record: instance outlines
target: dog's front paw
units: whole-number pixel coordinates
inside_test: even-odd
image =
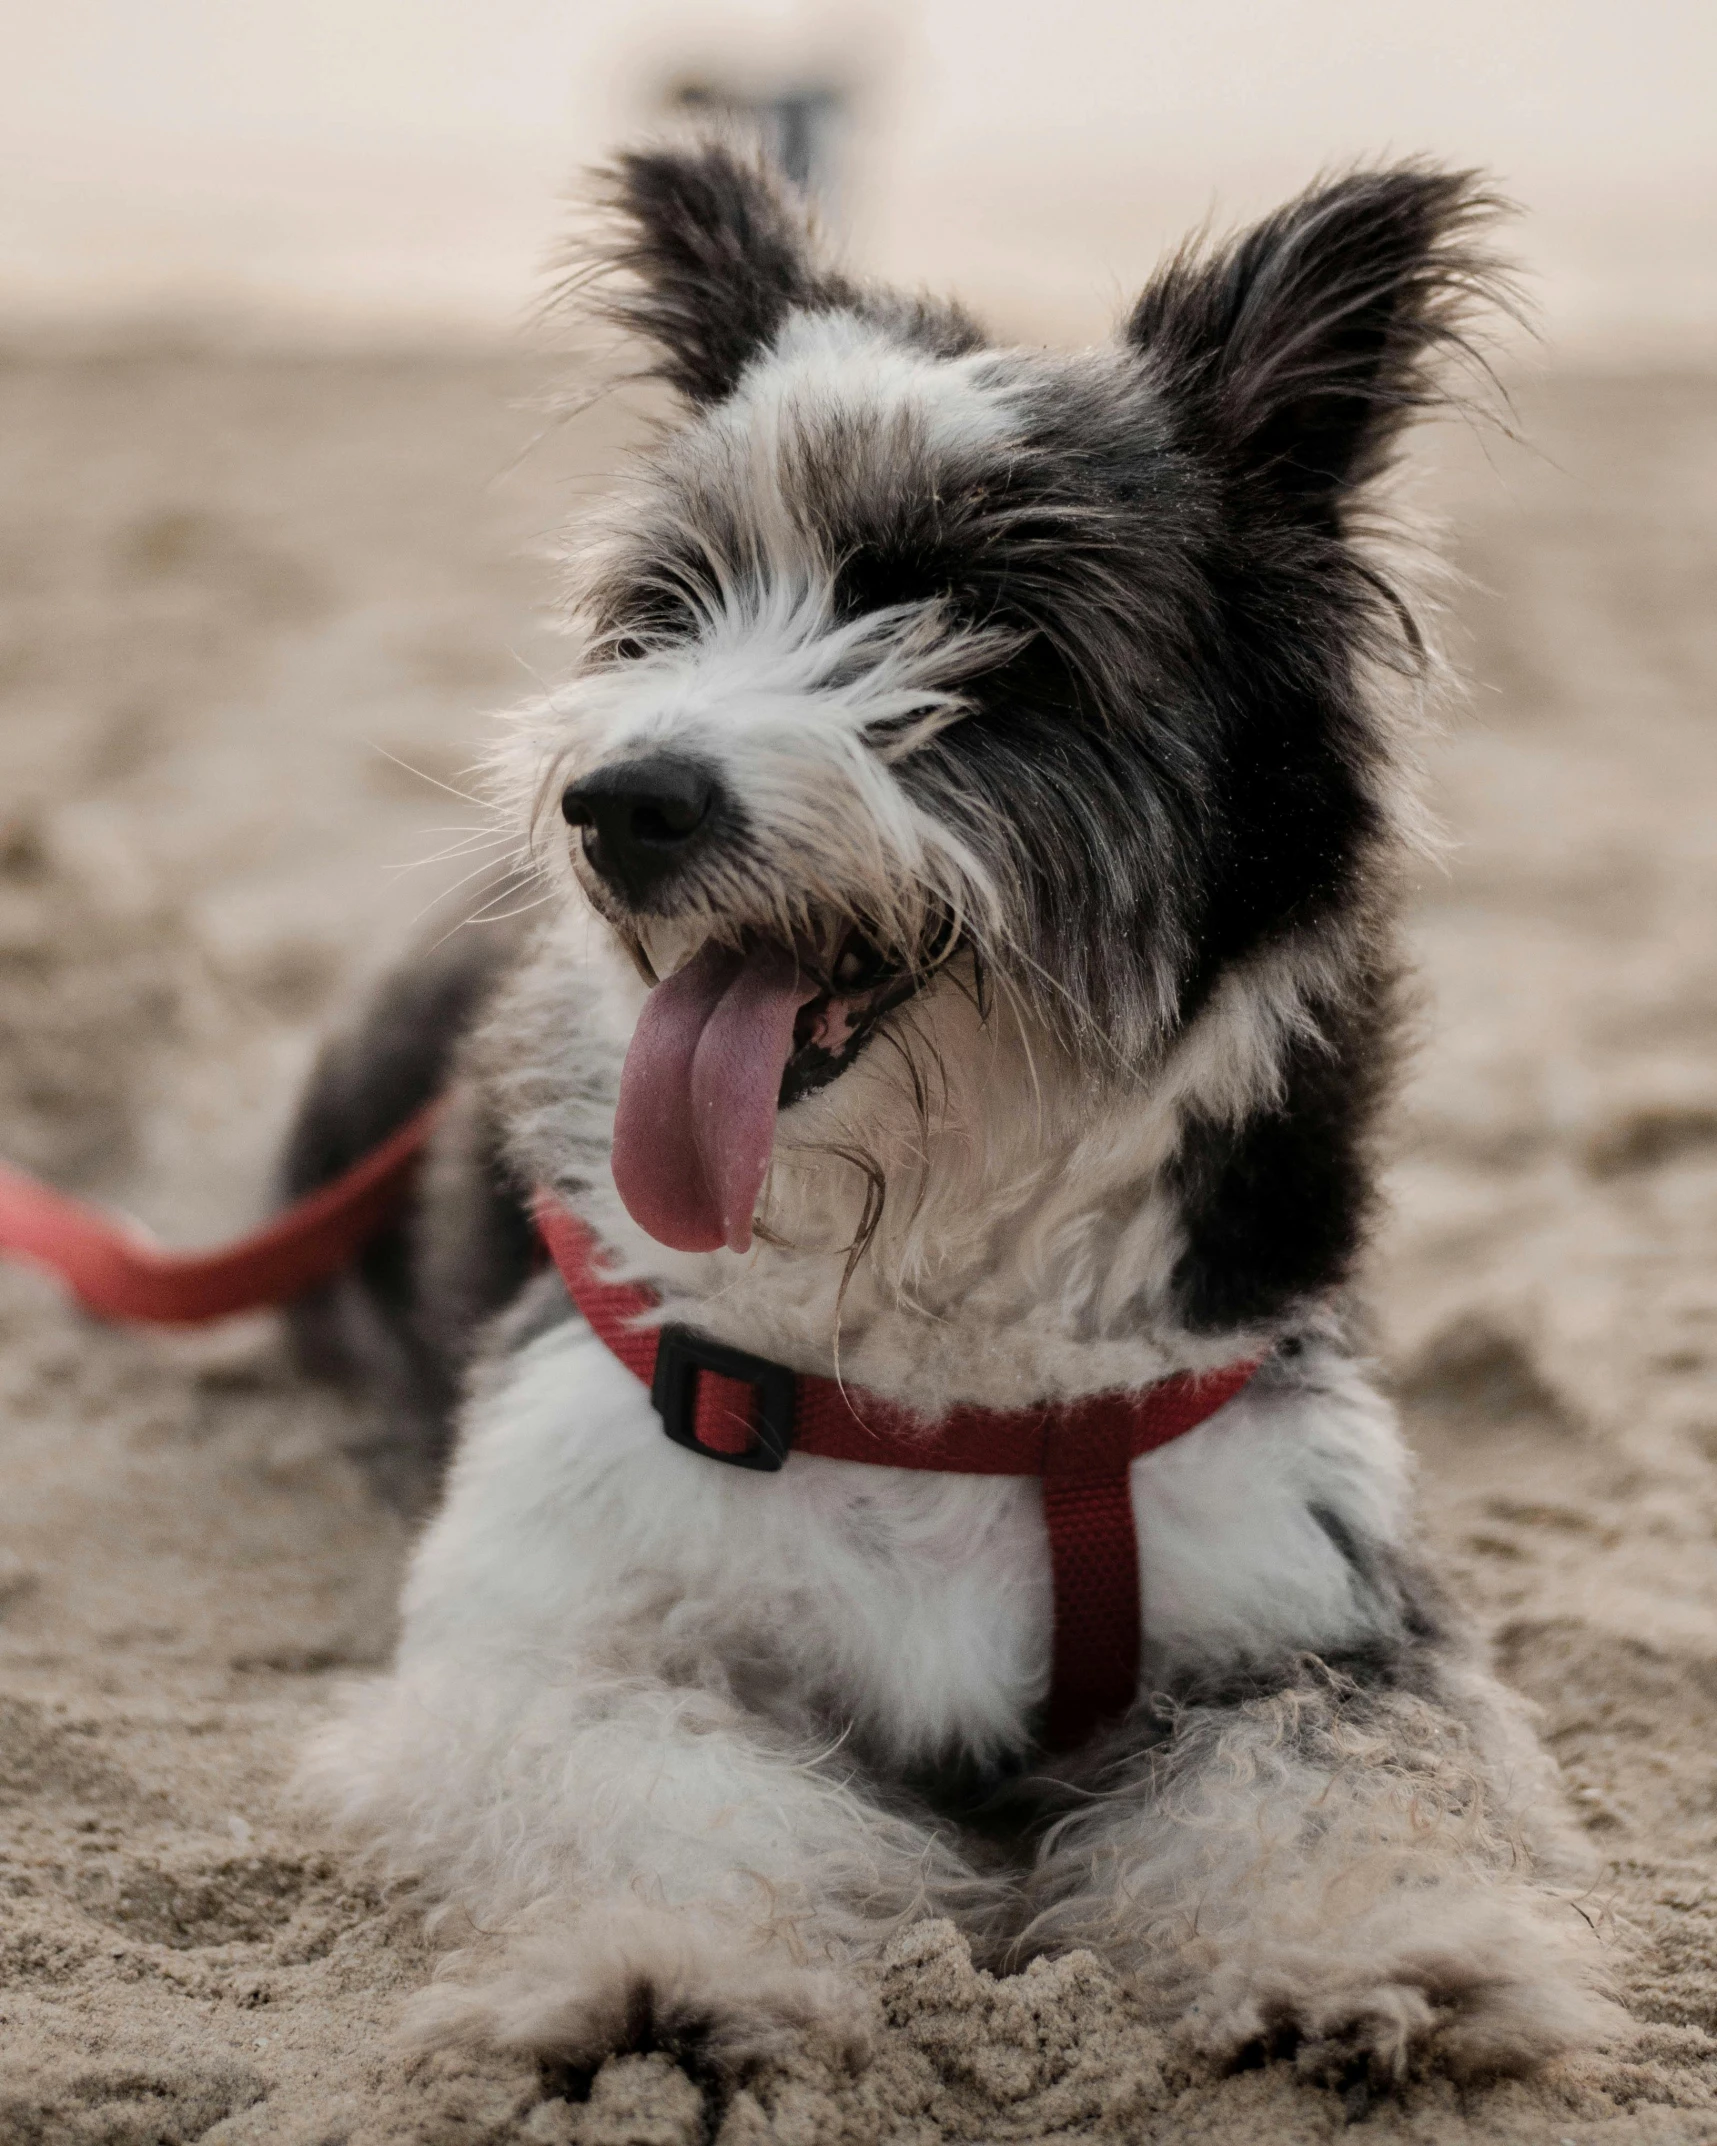
[[[1181,2020],[1181,2035],[1201,2054],[1227,2064],[1254,2054],[1292,2056],[1303,2076],[1364,2091],[1398,2084],[1421,2059],[1462,2078],[1527,2073],[1572,2046],[1612,2037],[1621,2015],[1592,1989],[1589,1969],[1538,1920],[1474,1900],[1460,1915],[1401,1900],[1391,1928],[1331,1930],[1329,1946],[1302,1942],[1257,1946],[1218,1962],[1199,2000]]]
[[[575,2074],[590,2074],[613,2054],[660,2050],[696,2075],[731,2081],[810,2042],[850,2069],[862,2068],[870,2053],[869,2004],[857,1987],[835,1973],[799,1967],[779,1954],[746,1947],[742,1933],[709,1920],[631,1906],[578,1916],[560,1933],[534,1935],[513,1945],[497,1969],[481,1978],[445,1980],[415,2000],[407,2030],[422,2045],[476,2045],[519,2051]]]

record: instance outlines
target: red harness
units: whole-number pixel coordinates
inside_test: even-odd
[[[599,1270],[595,1237],[570,1211],[543,1195],[536,1206],[536,1224],[576,1305],[599,1338],[650,1391],[669,1438],[714,1458],[754,1469],[779,1470],[792,1452],[893,1468],[1041,1478],[1055,1592],[1052,1670],[1046,1741],[1060,1749],[1077,1745],[1136,1697],[1140,1656],[1140,1575],[1129,1479],[1130,1463],[1203,1423],[1246,1385],[1258,1366],[1251,1361],[1199,1378],[1180,1375],[1143,1389],[1093,1395],[1065,1404],[1005,1411],[959,1405],[932,1423],[872,1394],[785,1368],[713,1342],[683,1326],[641,1327],[658,1303],[648,1287],[610,1280]]]
[[[929,1424],[887,1400],[723,1346],[682,1325],[646,1326],[658,1303],[650,1289],[604,1276],[588,1227],[545,1194],[535,1207],[537,1228],[579,1310],[604,1344],[647,1387],[668,1437],[715,1460],[758,1471],[779,1471],[793,1452],[893,1468],[1041,1478],[1053,1577],[1054,1627],[1046,1742],[1061,1750],[1078,1745],[1136,1697],[1140,1657],[1140,1567],[1129,1482],[1130,1462],[1201,1425],[1249,1382],[1255,1361],[1063,1404],[1002,1411],[960,1405]],[[193,1323],[288,1301],[343,1267],[403,1207],[437,1113],[432,1104],[337,1179],[285,1210],[261,1230],[211,1254],[175,1255],[95,1209],[0,1164],[0,1249],[58,1273],[87,1308],[106,1317],[154,1323]]]

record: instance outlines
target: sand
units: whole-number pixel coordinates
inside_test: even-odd
[[[1392,1218],[1376,1256],[1381,1351],[1409,1406],[1431,1535],[1543,1722],[1603,1871],[1588,1900],[1640,2038],[1527,2083],[1464,2091],[1433,2077],[1365,2110],[1274,2065],[1221,2080],[1191,2073],[1088,1958],[992,1982],[942,1925],[911,1932],[878,1976],[879,2057],[860,2079],[803,2067],[761,2079],[721,2109],[660,2057],[610,2064],[583,2104],[559,2099],[524,2065],[410,2058],[389,2038],[400,2000],[432,1967],[406,1901],[377,1893],[280,1795],[296,1746],[342,1679],[385,1660],[405,1533],[353,1464],[364,1422],[296,1378],[266,1317],[187,1337],[100,1329],[32,1273],[0,1270],[0,2142],[7,2146],[534,2141],[610,2146],[1017,2139],[1315,2141],[1363,2116],[1375,2136],[1426,2143],[1717,2140],[1717,946],[1716,737],[1717,379],[1549,377],[1520,396],[1533,453],[1445,434],[1431,462],[1467,574],[1456,630],[1481,686],[1431,772],[1456,847],[1418,889],[1413,929],[1428,988],[1424,1058],[1403,1114]],[[175,1242],[213,1239],[263,1211],[269,1158],[316,1031],[462,866],[401,871],[474,816],[398,759],[456,787],[482,723],[551,661],[541,546],[612,450],[608,418],[541,435],[538,361],[492,350],[290,359],[162,340],[152,347],[14,350],[0,386],[0,1152],[143,1215]]]

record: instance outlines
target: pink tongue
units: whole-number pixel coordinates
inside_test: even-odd
[[[629,1213],[654,1239],[679,1251],[746,1250],[751,1243],[753,1214],[773,1148],[779,1091],[799,1007],[818,991],[785,950],[769,949],[745,956],[711,946],[650,992],[626,1057],[615,1119],[612,1164],[616,1186]]]

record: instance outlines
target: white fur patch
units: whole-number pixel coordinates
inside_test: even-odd
[[[1328,1514],[1353,1542],[1391,1544],[1399,1539],[1406,1506],[1408,1466],[1392,1413],[1350,1361],[1321,1358],[1306,1385],[1286,1390],[1249,1387],[1207,1424],[1135,1464],[1134,1497],[1150,1675],[1165,1684],[1194,1671],[1274,1662],[1295,1650],[1334,1654],[1364,1641],[1375,1627],[1375,1608],[1317,1512]]]
[[[943,359],[904,343],[885,329],[848,311],[792,314],[771,348],[744,372],[735,395],[717,413],[716,423],[731,433],[778,438],[787,425],[905,417],[921,424],[930,447],[952,456],[996,447],[1018,436],[1019,424],[1011,405],[1015,388],[1002,372],[992,350]]]
[[[497,1911],[526,1904],[491,1826],[605,1870],[650,1868],[654,1887],[675,1900],[702,1898],[716,1867],[782,1866],[774,1805],[784,1794],[804,1803],[793,1861],[836,1856],[844,1805],[767,1743],[753,1751],[714,1729],[732,1693],[801,1739],[836,1718],[850,1720],[859,1748],[897,1767],[1021,1749],[1047,1688],[1051,1618],[1048,1552],[1037,1480],[923,1473],[796,1456],[779,1476],[725,1469],[668,1442],[641,1386],[578,1320],[534,1341],[474,1411],[441,1512],[420,1544],[406,1590],[398,1675],[354,1721],[346,1757],[369,1781],[362,1799],[402,1859],[451,1859]],[[1340,1370],[1323,1393],[1252,1391],[1132,1471],[1152,1674],[1354,1640],[1364,1624],[1353,1573],[1307,1505],[1334,1511],[1356,1537],[1394,1528],[1403,1466],[1388,1413]],[[459,1817],[464,1840],[420,1838],[425,1799]],[[634,1766],[652,1767],[648,1808],[622,1787]],[[680,1735],[691,1735],[684,1763],[669,1759]],[[469,1863],[502,1856],[485,1879]]]

